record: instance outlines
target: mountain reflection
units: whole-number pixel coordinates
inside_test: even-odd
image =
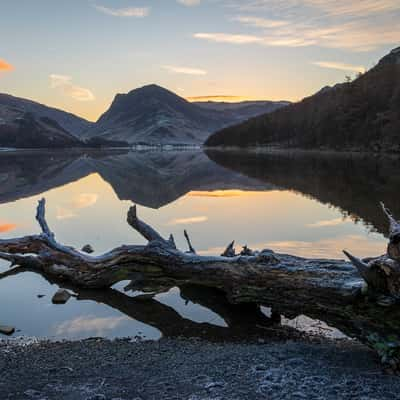
[[[400,179],[395,172],[400,168],[400,160],[387,157],[383,159],[367,155],[355,155],[294,152],[270,152],[258,153],[246,152],[192,151],[104,152],[40,152],[21,152],[0,154],[0,203],[6,203],[39,194],[81,179],[95,172],[109,183],[120,200],[129,200],[146,207],[156,209],[173,202],[188,193],[194,196],[239,196],[245,191],[289,190],[294,191],[340,209],[344,215],[349,216],[355,221],[361,220],[372,229],[386,234],[387,227],[378,205],[382,200],[400,216],[400,206],[395,195]]]
[[[224,168],[209,160],[207,156],[201,151],[189,152],[191,151],[175,152],[171,151],[161,152],[156,152],[126,152],[122,153],[114,152],[109,153],[99,152],[82,153],[76,152],[36,152],[32,153],[26,152],[0,154],[0,203],[9,202],[41,193],[53,188],[75,181],[93,173],[98,173],[105,181],[109,183],[120,200],[130,200],[138,204],[151,208],[159,208],[172,202],[191,191],[205,191],[239,189],[246,190],[268,190],[272,186]]]

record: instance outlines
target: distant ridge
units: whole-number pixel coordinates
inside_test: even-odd
[[[26,99],[16,97],[6,94],[0,94],[0,147],[33,148],[78,147],[124,147],[135,144],[156,145],[201,145],[211,133],[224,127],[246,120],[251,117],[286,106],[288,102],[272,102],[266,101],[233,103],[213,102],[205,102],[191,103],[172,92],[157,85],[151,84],[131,91],[126,94],[117,94],[108,110],[94,123],[66,112]]]
[[[382,58],[376,66],[350,83],[338,84],[332,87],[325,87],[314,95],[267,115],[258,116],[238,125],[221,130],[210,137],[206,142],[206,146],[216,147],[233,146],[237,147],[266,146],[295,147],[317,149],[379,151],[400,152],[400,46]]]
[[[170,91],[155,84],[151,84],[131,91],[126,94],[117,94],[110,107],[85,134],[85,138],[99,137],[107,139],[126,141],[131,144],[202,144],[211,133],[221,128],[286,105],[288,103],[260,102],[250,104],[240,103],[228,107],[223,104],[210,102],[191,103],[183,98]]]
[[[23,112],[31,113],[39,117],[43,117],[52,119],[58,123],[63,129],[78,137],[85,131],[91,127],[92,123],[73,114],[26,99],[17,97],[7,94],[0,93],[0,107],[5,106],[15,108]]]

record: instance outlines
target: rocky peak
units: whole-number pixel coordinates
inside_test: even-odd
[[[400,47],[396,47],[398,48],[393,49],[390,53],[385,56],[379,61],[379,65],[395,64],[400,65]]]

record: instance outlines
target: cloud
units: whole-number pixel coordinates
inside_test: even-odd
[[[350,72],[365,72],[366,68],[362,66],[360,66],[338,62],[322,61],[318,61],[316,62],[312,62],[312,64],[323,68],[333,69],[345,71]]]
[[[189,7],[193,6],[197,6],[198,5],[201,3],[201,0],[177,0],[177,2],[185,6],[189,6]]]
[[[0,222],[0,233],[4,233],[12,231],[16,229],[17,227],[17,225],[13,223],[9,223],[5,222],[3,223]]]
[[[195,96],[187,97],[186,99],[191,102],[205,102],[209,101],[226,102],[236,102],[248,100],[249,99],[243,96],[229,95],[209,95],[207,96]]]
[[[250,193],[245,191],[239,190],[217,190],[213,191],[192,191],[188,193],[188,196],[195,197],[206,197],[217,198],[234,197],[246,195]]]
[[[76,209],[80,209],[89,207],[97,203],[98,197],[98,195],[93,193],[82,193],[72,199],[71,204],[72,207]]]
[[[232,19],[233,21],[237,21],[243,24],[244,24],[260,28],[275,28],[285,26],[289,24],[289,22],[284,20],[276,20],[256,17],[248,16],[237,16]]]
[[[151,10],[147,7],[139,7],[117,8],[119,9],[105,7],[100,5],[93,5],[95,9],[107,15],[119,17],[131,17],[142,18],[148,16]]]
[[[193,75],[205,75],[208,73],[205,70],[196,68],[184,67],[180,66],[164,65],[162,68],[172,73],[180,74]]]
[[[10,64],[6,61],[2,59],[0,59],[0,73],[5,72],[9,72],[14,70],[15,69],[13,65]]]
[[[98,195],[93,193],[83,193],[74,197],[69,203],[67,207],[62,207],[57,207],[56,219],[61,220],[68,219],[77,217],[78,214],[73,210],[77,210],[90,207],[97,203]]]
[[[194,36],[198,38],[221,43],[246,44],[254,43],[265,46],[295,47],[306,46],[317,46],[327,48],[338,48],[353,51],[370,51],[386,45],[397,45],[400,40],[400,2],[396,0],[365,0],[361,1],[337,0],[288,0],[284,2],[277,0],[224,0],[224,4],[241,14],[229,19],[240,24],[240,33],[232,32],[228,33],[224,32],[216,33],[203,32]],[[254,28],[250,35],[243,31],[243,26]]]
[[[304,4],[319,8],[331,15],[338,16],[349,15],[351,16],[356,15],[362,17],[399,10],[400,8],[399,0],[358,0],[354,1],[348,0],[304,0]]]
[[[196,217],[192,217],[175,219],[169,222],[168,225],[184,225],[189,224],[202,223],[207,221],[208,219],[208,217],[204,216],[200,216]]]
[[[74,218],[78,215],[77,214],[71,210],[63,207],[58,206],[57,209],[56,213],[56,217],[58,220],[62,220]]]
[[[86,316],[83,316],[64,322],[60,324],[55,327],[55,332],[57,335],[74,334],[86,332],[93,333],[97,336],[103,336],[105,332],[112,330],[116,328],[123,323],[129,320],[129,318],[125,316],[117,317],[97,317],[90,315]]]
[[[342,218],[335,218],[337,219],[325,220],[317,221],[317,222],[305,225],[308,227],[314,228],[327,227],[337,226],[343,224],[347,221]]]
[[[223,33],[200,33],[202,32],[192,35],[197,39],[201,39],[213,42],[221,43],[242,44],[261,43],[263,38],[252,35],[235,34]]]
[[[88,89],[78,86],[72,83],[72,77],[64,75],[52,74],[50,76],[51,88],[55,89],[59,89],[66,95],[78,101],[94,101],[95,97],[92,92]]]

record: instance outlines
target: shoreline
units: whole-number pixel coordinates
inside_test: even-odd
[[[133,342],[129,339],[110,340],[95,338],[80,341],[47,342],[43,341],[22,346],[0,343],[0,388],[3,399],[128,400],[173,399],[201,400],[220,399],[234,400],[267,399],[395,399],[400,391],[400,378],[389,374],[382,370],[373,352],[358,343],[350,341],[334,341],[325,339],[276,341],[265,343],[216,343],[195,339],[162,339],[158,341],[143,341]]]

